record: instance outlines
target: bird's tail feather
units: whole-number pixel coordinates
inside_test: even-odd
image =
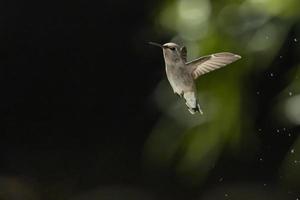
[[[204,114],[203,113],[201,109],[195,94],[195,92],[186,92],[188,93],[184,93],[184,97],[186,101],[186,104],[190,113],[193,114],[197,113],[198,111],[200,114]]]

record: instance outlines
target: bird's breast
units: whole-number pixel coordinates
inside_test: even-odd
[[[167,77],[170,83],[174,90],[179,89],[184,91],[192,89],[194,84],[191,76],[185,69],[181,67],[171,66],[166,66],[166,71]]]

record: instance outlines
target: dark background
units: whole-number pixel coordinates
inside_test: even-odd
[[[162,114],[150,97],[160,80],[165,78],[161,51],[147,45],[147,41],[167,42],[171,36],[154,30],[153,17],[160,5],[160,1],[74,1],[70,2],[58,1],[21,1],[13,0],[1,2],[0,35],[1,96],[0,101],[1,111],[0,158],[0,171],[3,199],[69,199],[98,189],[105,192],[90,195],[100,199],[135,199],[150,198],[154,195],[153,199],[174,199],[195,198],[219,184],[219,173],[226,174],[226,181],[233,183],[240,181],[249,183],[262,181],[277,188],[274,177],[281,162],[296,138],[299,127],[290,127],[291,137],[271,137],[276,121],[272,120],[269,110],[273,103],[272,99],[292,78],[282,79],[280,74],[270,82],[263,78],[270,68],[283,75],[295,71],[293,67],[283,69],[276,59],[269,69],[249,74],[245,82],[247,89],[255,93],[259,87],[266,95],[244,100],[248,103],[257,105],[257,112],[252,113],[255,122],[254,127],[271,132],[260,137],[263,147],[260,152],[267,158],[263,166],[251,161],[245,162],[222,156],[218,164],[201,187],[195,187],[178,181],[173,170],[156,172],[143,168],[143,147],[153,127]],[[299,61],[299,48],[289,41],[295,37],[300,25],[295,24],[287,36],[278,55],[284,55],[282,62],[291,66]],[[297,189],[287,188],[283,193],[294,199],[297,195]]]

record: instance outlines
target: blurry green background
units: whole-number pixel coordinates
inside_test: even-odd
[[[26,3],[16,0],[2,5],[1,64],[2,68],[1,85],[2,97],[0,103],[2,111],[1,120],[4,124],[1,130],[0,145],[0,199],[9,200],[29,199],[34,200],[61,199],[88,200],[145,199],[199,199],[203,200],[226,199],[300,199],[300,68],[300,0],[222,0],[108,1],[75,1],[71,3],[58,1],[30,1]],[[226,67],[200,77],[197,81],[198,96],[204,115],[190,115],[183,100],[174,95],[165,75],[163,56],[160,49],[147,45],[148,41],[163,43],[174,42],[187,47],[189,60],[212,53],[227,51],[241,55],[242,59]]]
[[[267,199],[261,193],[266,191],[270,192],[270,198],[299,198],[300,184],[300,166],[298,149],[300,150],[298,135],[300,118],[300,105],[299,34],[299,1],[253,0],[239,1],[180,0],[176,1],[165,1],[162,6],[153,12],[154,27],[158,38],[170,37],[169,40],[186,46],[188,50],[188,58],[191,60],[203,55],[224,51],[234,52],[242,56],[241,60],[227,67],[199,78],[197,82],[200,103],[205,115],[192,116],[187,112],[183,101],[175,98],[169,85],[165,79],[159,83],[153,95],[155,101],[162,112],[162,116],[158,121],[147,141],[145,148],[145,166],[160,171],[171,172],[180,183],[195,188],[207,187],[212,188],[221,188],[233,194],[228,199]],[[220,193],[221,197],[212,197],[206,199],[226,199]],[[282,193],[283,197],[278,197],[277,192]],[[226,190],[222,187],[233,187]],[[168,41],[159,39],[162,43]]]

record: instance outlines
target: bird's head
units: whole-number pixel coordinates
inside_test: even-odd
[[[161,47],[163,49],[163,53],[165,60],[166,63],[175,63],[180,61],[181,59],[181,57],[180,46],[174,43],[166,43],[162,45],[157,43],[151,42],[149,42],[149,44]]]

